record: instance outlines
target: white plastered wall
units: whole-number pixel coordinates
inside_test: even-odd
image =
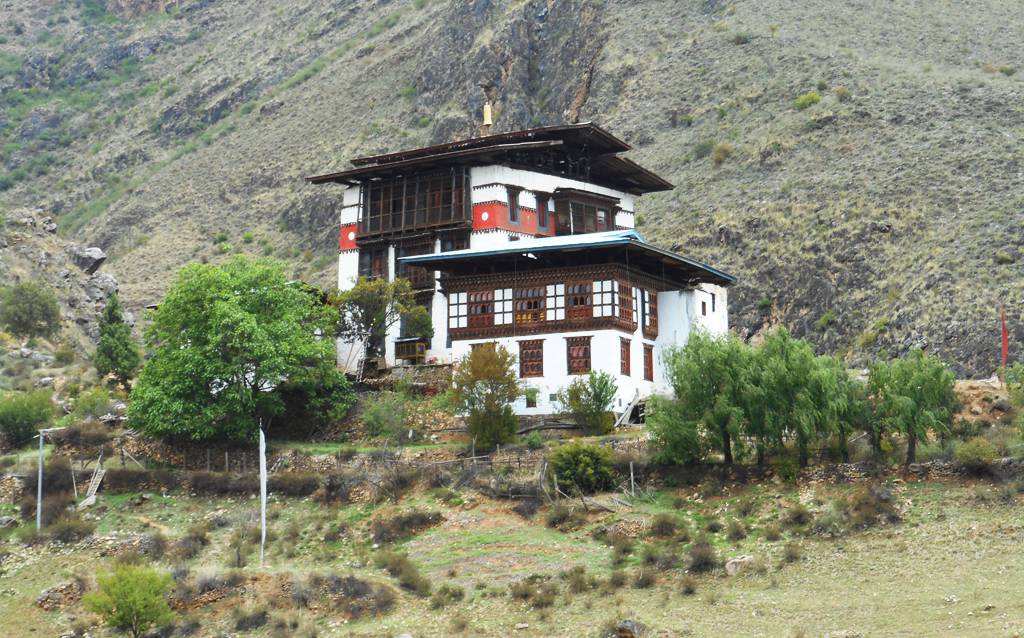
[[[532,191],[552,193],[559,188],[570,188],[616,198],[620,200],[619,205],[631,217],[635,209],[636,195],[568,178],[496,165],[471,168],[471,185],[485,187],[472,189],[472,202],[477,203],[489,201],[507,201],[507,196],[502,187],[493,185],[514,185],[524,189],[520,196],[519,205],[536,209],[536,200]]]

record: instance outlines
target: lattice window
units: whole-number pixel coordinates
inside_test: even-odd
[[[619,318],[630,322],[634,322],[634,305],[632,293],[634,289],[617,281],[617,294],[618,298],[617,307],[617,311]]]
[[[507,288],[494,290],[494,325],[511,325],[513,320],[513,289]]]
[[[620,373],[628,377],[631,373],[631,340],[624,338],[620,338]]]
[[[589,282],[568,283],[565,288],[566,298],[567,313],[568,318],[588,318],[593,316],[593,284]]]
[[[648,381],[654,381],[654,357],[653,346],[644,344],[644,379]]]
[[[468,326],[468,293],[463,292],[449,294],[449,302],[448,306],[449,320],[448,324],[450,329],[465,328]]]
[[[652,337],[656,336],[658,332],[657,311],[657,293],[649,290],[641,290],[641,312],[643,333],[647,336]]]
[[[515,289],[515,324],[531,324],[545,321],[546,316],[545,312],[546,290],[544,286],[539,287],[521,288]]]
[[[567,365],[568,373],[574,375],[590,373],[591,367],[591,337],[570,337],[566,338],[567,344]]]
[[[593,283],[593,317],[612,317],[618,315],[618,298],[619,282],[612,280],[600,280]]]
[[[468,292],[468,325],[471,327],[486,327],[494,325],[495,321],[495,313],[494,290]]]
[[[553,321],[564,320],[566,316],[565,303],[566,286],[563,284],[546,285],[546,307],[545,312],[547,321]]]
[[[543,340],[519,341],[519,377],[538,377],[543,376]]]
[[[368,278],[387,277],[388,273],[388,252],[387,248],[379,248],[377,249],[360,249],[359,254],[359,275]]]

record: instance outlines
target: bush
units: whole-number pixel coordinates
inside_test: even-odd
[[[571,381],[569,385],[558,393],[556,401],[563,412],[571,416],[575,423],[590,434],[605,434],[611,431],[614,424],[614,416],[610,410],[617,391],[617,386],[613,376],[605,371],[592,371],[585,377],[578,377]]]
[[[741,521],[732,518],[727,525],[727,538],[732,541],[738,541],[746,538],[747,534],[746,528]]]
[[[144,489],[155,489],[172,490],[179,486],[177,476],[173,471],[165,470],[145,470],[129,468],[118,469],[112,468],[107,470],[103,483],[103,490],[113,493],[135,492]]]
[[[0,394],[0,432],[10,447],[19,447],[29,442],[35,435],[38,429],[47,425],[52,417],[53,413],[52,393],[46,389],[29,392],[11,392]]]
[[[722,142],[715,145],[711,153],[711,158],[712,162],[715,166],[719,166],[733,154],[733,146],[730,144]]]
[[[564,531],[574,529],[582,525],[586,522],[586,517],[581,513],[571,507],[561,503],[557,503],[550,509],[545,517],[545,523],[548,528],[555,528]]]
[[[432,609],[441,609],[455,602],[461,601],[464,597],[465,593],[463,588],[454,585],[444,584],[434,592],[430,599],[430,605]]]
[[[54,294],[51,289],[35,282],[26,282],[9,287],[0,289],[0,325],[13,335],[26,338],[37,337],[48,337],[56,333],[60,325],[60,311]]]
[[[801,95],[794,100],[794,108],[799,111],[801,111],[817,104],[821,101],[821,97],[817,91],[811,91],[802,95]]]
[[[876,486],[869,486],[860,490],[849,498],[846,505],[846,517],[854,527],[864,528],[873,526],[881,522],[896,523],[901,519],[893,501],[892,494],[889,490]]]
[[[82,520],[75,514],[65,514],[44,529],[44,533],[53,540],[63,543],[72,543],[87,537],[92,534],[95,529],[95,524],[91,522]]]
[[[275,474],[268,477],[268,491],[289,496],[308,496],[315,492],[319,486],[319,479],[318,475],[311,473],[293,473],[286,472]]]
[[[792,542],[788,542],[783,549],[783,562],[790,563],[798,561],[802,556],[802,550],[799,544]]]
[[[634,588],[641,589],[645,589],[654,586],[657,582],[657,571],[645,567],[638,570],[633,583]]]
[[[694,595],[697,590],[697,580],[693,576],[687,575],[682,579],[681,586],[681,592],[687,596]]]
[[[567,581],[568,587],[570,592],[578,594],[594,589],[600,584],[596,577],[587,574],[585,566],[577,565],[561,574],[562,578]]]
[[[396,438],[405,430],[408,408],[408,398],[403,393],[385,391],[368,401],[364,407],[361,419],[367,434],[372,437]]]
[[[183,559],[188,560],[194,558],[210,543],[207,528],[202,525],[193,525],[186,533],[183,537],[179,538],[176,544],[176,551]]]
[[[705,530],[710,533],[720,533],[723,527],[722,524],[719,520],[715,518],[710,518],[705,524]]]
[[[73,489],[71,466],[67,458],[57,456],[45,463],[43,475],[43,492],[45,496],[71,494]],[[24,495],[34,499],[37,493],[37,472],[33,471],[27,474],[24,479]]]
[[[622,563],[628,555],[632,554],[634,550],[634,545],[632,541],[629,537],[622,535],[616,535],[612,541],[612,554],[613,564],[617,565]]]
[[[839,102],[846,102],[850,100],[852,96],[850,91],[845,85],[836,86],[833,90],[833,93]]]
[[[797,503],[786,510],[783,516],[783,524],[788,527],[794,528],[803,527],[811,523],[812,517],[810,512],[804,504]]]
[[[429,579],[422,575],[406,554],[385,550],[378,553],[375,559],[375,564],[379,567],[385,569],[389,574],[397,579],[400,586],[422,597],[428,597],[431,592],[431,585]]]
[[[703,159],[709,156],[717,143],[713,140],[703,140],[695,145],[693,152],[694,159]]]
[[[689,549],[689,570],[697,573],[711,571],[717,567],[718,561],[714,548],[707,540],[702,539],[695,542]]]
[[[673,516],[663,513],[655,516],[652,522],[651,528],[651,532],[654,536],[663,537],[667,537],[671,536],[676,532],[678,525],[677,520]]]
[[[147,567],[128,565],[117,565],[113,572],[98,577],[98,591],[87,594],[83,601],[87,609],[101,616],[107,624],[116,629],[130,633],[134,638],[138,638],[152,627],[169,624],[174,618],[166,600],[173,583],[170,575]]]
[[[987,439],[980,437],[975,437],[957,447],[954,454],[956,461],[967,470],[973,472],[982,472],[988,469],[996,459],[997,452],[994,446]]]
[[[106,445],[112,438],[110,428],[98,421],[89,420],[67,428],[62,431],[55,433],[62,442],[74,445],[79,445],[88,448],[100,448]]]
[[[235,623],[235,629],[238,631],[250,631],[265,626],[269,620],[269,613],[264,609],[248,611],[239,611]]]
[[[764,531],[765,539],[771,542],[774,542],[780,540],[782,535],[782,531],[780,527],[776,524],[772,524],[765,527]]]
[[[427,512],[419,510],[414,511],[387,518],[382,517],[373,521],[370,526],[371,536],[375,543],[392,543],[407,537],[414,535],[423,529],[437,524],[443,520],[443,516],[437,512]]]
[[[570,494],[586,494],[609,489],[614,486],[611,449],[576,441],[556,447],[548,457],[559,488]]]
[[[525,444],[529,450],[538,450],[544,448],[544,438],[537,432],[532,432],[525,438]]]

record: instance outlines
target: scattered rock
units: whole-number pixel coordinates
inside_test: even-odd
[[[90,247],[86,248],[79,246],[70,246],[67,250],[74,264],[90,275],[96,272],[102,264],[106,261],[107,257],[103,250],[97,247]]]
[[[16,526],[18,522],[16,518],[11,516],[0,516],[0,529],[4,529]]]
[[[997,412],[997,411],[1005,413],[1011,411],[1011,406],[1008,400],[1004,398],[999,398],[992,402],[990,408],[990,412]]]
[[[527,623],[517,623],[514,627],[514,629],[519,630],[524,630],[529,628],[529,624]]]
[[[108,273],[98,273],[91,276],[85,288],[85,293],[88,299],[94,302],[108,299],[110,295],[117,291],[118,287],[117,279],[112,275]]]
[[[755,563],[754,557],[749,555],[742,555],[727,561],[725,566],[726,572],[729,576],[735,576],[753,567]]]
[[[639,621],[628,619],[620,622],[604,634],[602,638],[642,638],[648,634],[648,627]]]
[[[84,592],[84,584],[78,580],[74,580],[63,583],[51,588],[44,590],[36,600],[35,604],[46,611],[50,611],[63,608],[73,604],[80,600]]]
[[[52,387],[55,381],[54,377],[50,376],[40,377],[34,384],[37,387],[43,388]]]

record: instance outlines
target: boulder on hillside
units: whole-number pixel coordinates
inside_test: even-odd
[[[108,273],[101,273],[91,276],[85,287],[85,293],[88,299],[94,302],[108,299],[111,295],[117,291],[118,287],[117,279],[112,275]]]
[[[68,248],[68,252],[74,264],[80,268],[86,273],[91,275],[95,273],[106,260],[107,256],[102,249],[95,247],[84,247],[75,245]]]
[[[648,627],[644,624],[638,621],[627,619],[621,621],[613,627],[610,627],[602,636],[602,638],[643,638],[648,635]]]

